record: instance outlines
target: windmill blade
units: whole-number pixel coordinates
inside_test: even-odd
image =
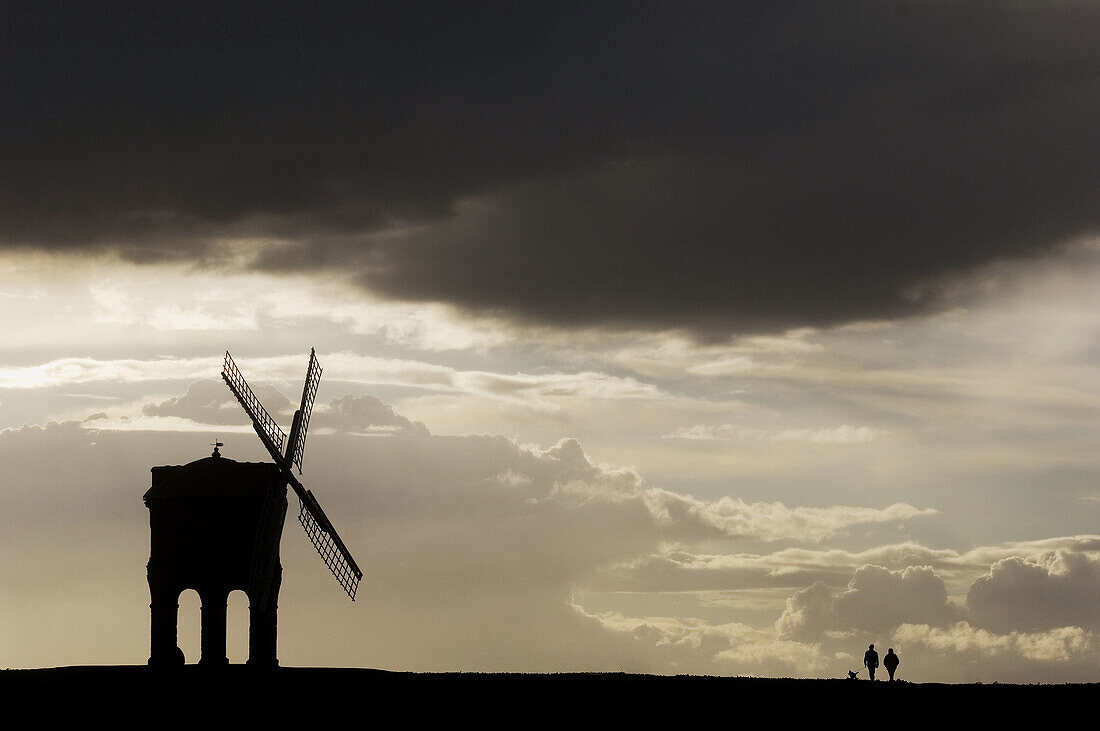
[[[226,352],[221,376],[251,419],[254,427],[261,440],[277,462],[282,462],[282,450],[286,440],[286,435],[262,405],[245,380],[228,351]]]
[[[324,562],[353,601],[362,576],[362,572],[315,498],[292,473],[291,466],[292,449],[282,452],[286,436],[258,400],[246,382],[227,350],[222,375],[225,381],[251,418],[255,430],[268,450],[282,475],[294,490],[300,501],[299,521]],[[292,440],[302,444],[321,371],[312,350],[303,397],[303,409],[296,415],[292,431]],[[298,462],[300,468],[301,449],[297,448]]]
[[[271,594],[273,573],[277,563],[278,546],[284,523],[286,511],[285,490],[268,490],[264,500],[255,537],[246,592],[257,607],[268,610]]]
[[[298,497],[300,502],[299,521],[309,539],[326,565],[348,595],[354,601],[359,583],[363,574],[349,551],[311,491],[306,490],[302,484],[293,474],[289,465],[282,456],[276,456],[275,460],[283,476],[291,486]]]
[[[302,470],[302,463],[306,435],[322,371],[315,354],[315,350],[311,348],[310,357],[305,379],[300,407],[295,415],[286,449],[286,458],[287,462],[296,466],[300,475]]]
[[[329,569],[348,595],[354,601],[358,586],[362,576],[362,572],[318,503],[310,491],[304,491],[304,495],[299,492],[300,502],[299,521],[310,540]]]

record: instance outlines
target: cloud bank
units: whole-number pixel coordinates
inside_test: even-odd
[[[1041,252],[1097,229],[1100,188],[1097,129],[1100,8],[1085,0],[1058,2],[851,0],[829,3],[634,6],[625,4],[518,5],[282,4],[277,8],[130,5],[105,12],[85,6],[6,6],[1,23],[10,67],[0,86],[8,110],[0,122],[0,210],[3,246],[66,251],[112,251],[133,260],[242,261],[270,271],[315,270],[350,279],[387,298],[450,303],[469,310],[569,327],[682,328],[710,335],[893,317],[918,312],[936,302],[928,283],[986,262]]]
[[[633,469],[595,464],[573,438],[542,449],[492,435],[435,436],[373,397],[337,397],[317,412],[332,422],[312,436],[307,480],[366,570],[360,603],[348,604],[293,529],[284,539],[284,590],[280,625],[283,661],[298,664],[338,664],[424,670],[611,670],[841,677],[869,641],[898,649],[904,678],[931,680],[1079,680],[1100,677],[1093,608],[1100,589],[1100,537],[1075,536],[980,547],[963,552],[906,543],[849,551],[818,547],[815,542],[873,524],[935,519],[936,512],[907,505],[806,507],[735,499],[704,500],[650,485]],[[150,453],[163,463],[184,463],[209,449],[203,434],[96,429],[94,421],[0,431],[0,457],[19,466],[7,493],[3,549],[13,558],[1,570],[6,591],[0,609],[6,627],[3,651],[13,664],[85,662],[139,662],[147,648],[147,596],[143,570],[147,522],[139,498],[147,483]],[[198,381],[183,395],[150,403],[162,418],[215,420],[224,410],[219,398]],[[632,593],[694,601],[694,608],[663,615],[594,607],[605,597]],[[265,459],[251,434],[229,434],[223,451],[234,459]],[[702,553],[700,547],[779,542],[773,553]],[[745,606],[764,621],[728,619]],[[56,628],[81,627],[78,638]],[[722,619],[703,616],[724,606]],[[80,638],[93,626],[95,642]]]

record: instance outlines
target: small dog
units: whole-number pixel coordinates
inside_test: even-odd
[[[854,680],[859,679],[858,672],[849,670],[848,673],[848,679],[850,680]]]

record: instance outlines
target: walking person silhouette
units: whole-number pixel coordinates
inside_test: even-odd
[[[864,658],[864,664],[868,669],[870,681],[875,681],[875,671],[879,664],[879,658],[878,654],[874,649],[874,645],[870,644]]]
[[[883,659],[883,665],[889,673],[889,680],[893,682],[896,669],[900,663],[900,661],[897,654],[895,654],[893,648],[889,648],[887,653]]]

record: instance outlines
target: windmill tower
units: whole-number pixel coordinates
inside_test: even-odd
[[[250,600],[249,665],[276,667],[277,604],[282,572],[279,549],[287,506],[288,483],[299,498],[299,521],[322,559],[353,601],[362,573],[317,501],[292,473],[293,466],[301,473],[305,437],[321,374],[315,352],[311,350],[300,407],[293,418],[289,439],[255,396],[227,350],[221,376],[252,420],[253,426],[274,463],[239,463],[221,456],[216,447],[212,455],[183,466],[152,467],[152,485],[143,498],[150,511],[151,551],[148,572],[151,596],[151,666],[181,665],[184,659],[177,643],[178,598],[183,589],[196,589],[202,602],[201,665],[226,665],[226,604],[229,592],[241,588]]]

